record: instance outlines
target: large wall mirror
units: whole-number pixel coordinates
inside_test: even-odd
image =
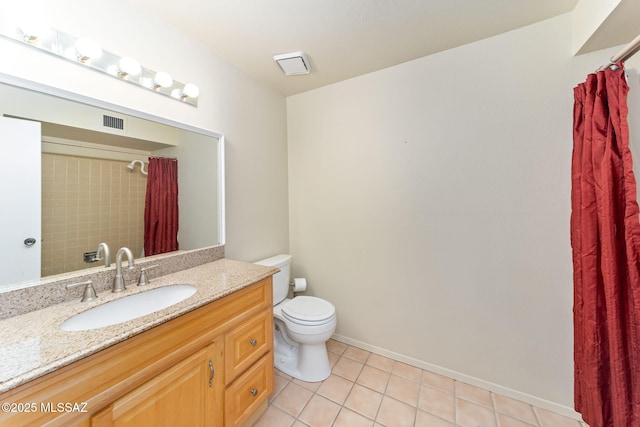
[[[95,261],[86,255],[97,250],[99,243],[104,242],[109,245],[112,261],[119,247],[129,247],[137,258],[144,257],[144,211],[147,177],[145,173],[149,157],[170,157],[178,160],[179,208],[178,242],[182,251],[224,244],[224,142],[222,134],[177,123],[32,83],[0,75],[0,140],[4,160],[0,160],[0,196],[4,205],[0,227],[0,271],[0,291],[31,283],[45,277],[99,266],[105,261]]]

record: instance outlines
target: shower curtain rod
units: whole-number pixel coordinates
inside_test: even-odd
[[[624,62],[640,51],[640,35],[639,35],[627,45],[617,54],[611,57],[609,64],[600,66],[596,71],[601,71],[606,69],[612,66],[619,62]]]

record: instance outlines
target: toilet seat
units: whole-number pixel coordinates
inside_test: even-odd
[[[299,296],[289,301],[282,307],[281,312],[284,318],[291,322],[301,325],[318,326],[332,321],[335,317],[335,308],[332,304],[325,300],[320,298],[308,296]]]

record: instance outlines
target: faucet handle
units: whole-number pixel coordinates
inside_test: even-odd
[[[82,297],[81,302],[91,301],[92,300],[97,299],[97,295],[93,286],[92,280],[87,280],[89,281],[65,285],[67,289],[83,286],[85,286],[84,292]]]
[[[152,265],[141,268],[140,275],[137,286],[143,286],[148,284],[149,282],[147,271],[154,268],[159,267],[158,263],[157,265]]]

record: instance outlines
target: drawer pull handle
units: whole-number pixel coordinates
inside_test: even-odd
[[[257,345],[257,340],[253,339],[250,342],[251,346],[254,347]]]
[[[209,366],[210,372],[209,385],[210,389],[213,385],[214,373],[214,369],[212,361],[212,359],[209,359]]]
[[[252,396],[256,396],[258,394],[258,390],[254,388],[250,390],[252,391],[251,392]]]

